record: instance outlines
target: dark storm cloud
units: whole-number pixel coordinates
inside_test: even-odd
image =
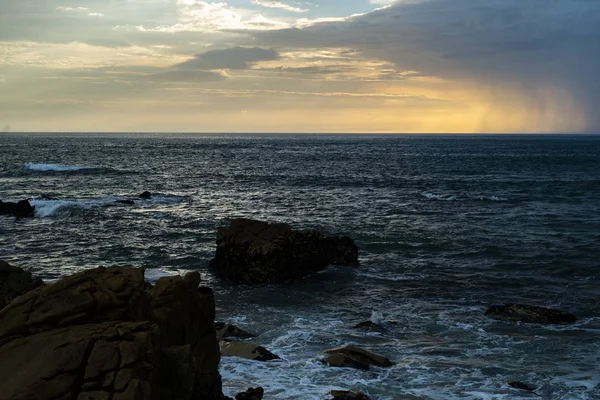
[[[541,98],[541,88],[554,88],[569,94],[583,110],[589,131],[600,131],[600,80],[597,76],[600,65],[600,0],[426,0],[407,4],[400,4],[342,22],[320,24],[304,29],[289,29],[271,32],[257,32],[253,34],[263,45],[307,48],[326,47],[352,48],[366,57],[392,62],[401,70],[411,70],[466,82],[500,93],[505,88],[518,91],[543,108],[545,99]]]
[[[238,70],[247,69],[253,64],[260,61],[268,61],[275,60],[279,57],[279,53],[273,49],[265,49],[257,47],[239,47],[239,46],[221,50],[211,50],[197,55],[191,59],[176,65],[175,67],[181,69],[194,69],[203,70],[226,69]]]

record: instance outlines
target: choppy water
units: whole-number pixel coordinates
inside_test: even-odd
[[[50,279],[98,265],[134,265],[150,268],[151,275],[199,270],[216,292],[219,319],[231,321],[260,334],[256,341],[281,356],[284,360],[264,364],[224,358],[221,368],[227,394],[254,384],[264,386],[267,399],[323,399],[330,389],[343,388],[368,392],[374,399],[385,400],[411,395],[426,399],[600,399],[600,136],[409,136],[363,137],[348,136],[236,137],[211,136],[21,135],[0,135],[0,200],[35,198],[36,218],[27,220],[0,219],[0,257]],[[214,230],[237,216],[288,222],[299,228],[313,228],[354,237],[360,249],[361,268],[331,268],[302,282],[285,286],[239,287],[222,284],[211,276],[206,267],[214,252]],[[493,322],[482,317],[487,305],[505,302],[520,302],[569,310],[581,318],[574,326],[550,327]],[[391,357],[396,366],[367,372],[324,367],[316,358],[320,350],[355,342]],[[369,318],[397,321],[382,334],[364,334],[349,327]],[[156,195],[132,206],[114,204],[114,200],[135,196],[147,189]],[[509,388],[506,383],[515,379],[538,386],[537,395]]]

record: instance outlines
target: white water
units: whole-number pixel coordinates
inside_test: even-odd
[[[74,171],[94,169],[97,167],[85,166],[77,166],[56,164],[34,163],[28,162],[24,164],[26,169],[37,171],[52,171],[59,172]]]

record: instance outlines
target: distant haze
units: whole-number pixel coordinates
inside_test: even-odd
[[[141,1],[137,0],[71,0],[0,1],[0,118],[25,131],[243,132],[600,132],[600,79],[600,2],[587,0],[325,0],[298,1],[234,0],[214,1],[182,0]]]

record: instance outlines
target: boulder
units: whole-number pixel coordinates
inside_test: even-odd
[[[142,199],[149,199],[153,196],[152,195],[149,191],[145,191],[139,195],[139,198]]]
[[[261,386],[256,388],[250,388],[246,391],[241,393],[239,393],[235,396],[235,400],[262,400],[264,394],[264,390]]]
[[[536,388],[532,386],[521,382],[515,381],[507,383],[509,386],[516,389],[528,391],[534,391],[537,389]]]
[[[377,324],[370,320],[362,322],[361,322],[353,326],[354,330],[355,329],[371,332],[382,332],[385,330],[383,326]]]
[[[143,269],[133,268],[97,268],[64,278],[53,284],[36,288],[17,298],[0,312],[0,393],[8,399],[73,399],[156,400],[165,398],[181,400],[203,399],[216,400],[222,397],[220,376],[218,372],[219,351],[214,328],[214,299],[210,288],[198,288],[199,274],[189,274],[185,277],[162,278],[153,288],[145,285]]]
[[[357,392],[335,390],[331,392],[332,399],[330,400],[370,400],[370,399],[366,394]]]
[[[511,321],[516,321],[529,323],[550,324],[568,324],[576,322],[577,319],[575,315],[562,311],[547,308],[517,304],[506,304],[508,305],[493,306],[486,311],[485,316],[496,320]]]
[[[272,353],[265,348],[248,342],[226,341],[220,341],[220,348],[221,356],[226,357],[236,357],[258,361],[268,361],[276,359],[280,359],[281,358]]]
[[[17,218],[29,218],[34,216],[35,207],[30,204],[28,200],[22,200],[16,203],[12,202],[2,202],[0,199],[0,216],[4,215],[13,216]]]
[[[228,227],[218,229],[216,241],[217,245],[216,256],[210,263],[216,275],[230,282],[252,284],[288,282],[301,279],[325,268],[329,265],[358,266],[358,248],[351,238],[343,237],[327,237],[317,231],[295,232],[289,225],[280,223],[270,223],[247,219],[238,219],[231,222]]]
[[[386,357],[366,350],[354,345],[349,345],[344,347],[327,350],[325,352],[324,362],[335,367],[347,367],[359,369],[368,370],[370,366],[389,367],[393,365],[391,361]]]
[[[4,261],[0,260],[0,310],[2,309],[17,297],[44,284],[40,279],[34,279],[31,273],[20,268],[12,266]]]
[[[257,336],[249,332],[243,330],[234,325],[226,323],[220,322],[215,322],[214,326],[216,331],[217,339],[221,340],[225,338],[239,338],[244,339]]]

